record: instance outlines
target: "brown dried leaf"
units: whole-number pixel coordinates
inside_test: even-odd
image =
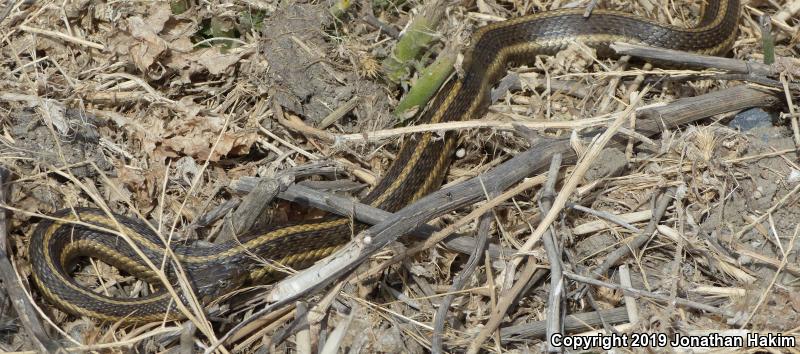
[[[227,68],[238,62],[244,54],[249,53],[246,51],[241,51],[237,53],[221,53],[218,48],[206,48],[193,54],[192,58],[208,70],[211,74],[216,75],[223,74]]]
[[[160,57],[167,49],[167,44],[163,39],[159,38],[156,32],[140,17],[132,17],[128,19],[128,26],[135,41],[130,48],[130,53],[131,59],[137,68],[143,72],[147,72],[149,67],[155,62],[156,58]]]
[[[130,49],[131,59],[140,71],[145,72],[154,63],[156,59],[164,55],[168,48],[167,42],[157,35],[164,29],[164,24],[168,21],[171,15],[169,4],[161,3],[154,6],[152,11],[146,19],[138,16],[131,17],[127,19],[128,27],[130,33],[136,41],[131,45]]]
[[[208,159],[212,161],[218,161],[222,156],[241,155],[247,153],[257,137],[256,132],[237,132],[227,131],[223,133],[219,143],[213,153],[211,149],[224,125],[224,119],[217,117],[195,117],[186,120],[174,121],[169,125],[173,127],[166,130],[174,132],[171,136],[162,140],[160,145],[155,149],[154,154],[158,157],[177,157],[183,155],[190,156],[201,161]]]

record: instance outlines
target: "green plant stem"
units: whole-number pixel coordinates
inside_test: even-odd
[[[417,108],[422,107],[435,95],[439,88],[446,80],[452,72],[456,57],[456,53],[445,49],[439,56],[436,61],[421,71],[419,78],[408,93],[403,98],[396,107],[394,113],[401,121],[405,119],[407,111]]]
[[[443,0],[432,0],[426,6],[419,16],[415,16],[410,23],[395,46],[392,54],[383,61],[383,66],[386,76],[391,82],[398,83],[408,76],[410,69],[422,54],[424,49],[428,47],[436,38],[434,30],[439,22],[443,15]]]

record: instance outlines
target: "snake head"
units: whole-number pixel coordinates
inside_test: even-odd
[[[247,272],[233,262],[228,262],[224,263],[210,263],[199,268],[193,270],[190,276],[196,292],[201,302],[208,303],[241,287],[247,278]]]

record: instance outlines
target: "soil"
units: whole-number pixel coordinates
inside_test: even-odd
[[[313,124],[318,124],[335,109],[354,97],[359,97],[361,101],[354,115],[340,121],[340,127],[349,132],[357,132],[359,127],[384,127],[389,118],[390,104],[385,86],[373,81],[362,78],[350,68],[342,67],[329,59],[327,53],[336,52],[336,44],[326,41],[324,29],[333,26],[326,9],[320,5],[302,4],[290,4],[278,9],[264,24],[265,39],[260,50],[269,67],[264,86],[269,88],[270,97],[283,107],[302,116]]]

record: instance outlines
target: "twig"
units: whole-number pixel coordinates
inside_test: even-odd
[[[780,80],[783,86],[783,90],[787,101],[787,105],[790,112],[790,118],[794,139],[796,149],[800,149],[800,124],[798,124],[798,115],[795,110],[794,103],[792,98],[792,94],[789,88],[789,84],[786,76],[783,72],[780,76]]]
[[[296,334],[295,344],[297,347],[297,353],[311,353],[313,347],[310,332],[310,327],[308,321],[309,312],[307,304],[303,301],[297,301],[295,307],[296,309],[294,321],[279,330],[278,334],[274,335],[271,341],[272,345],[277,345],[283,342],[284,339],[293,333]]]
[[[621,76],[614,76],[609,79],[608,85],[607,83],[606,88],[606,92],[603,96],[602,99],[597,107],[596,112],[600,113],[604,113],[608,112],[612,101],[615,101],[617,89],[622,78]],[[624,71],[627,67],[629,61],[631,57],[628,55],[623,55],[617,62],[612,71]]]
[[[482,214],[479,224],[477,233],[478,237],[473,251],[460,274],[454,279],[449,291],[453,293],[446,296],[441,302],[434,318],[431,348],[431,353],[442,353],[442,333],[449,308],[458,291],[462,290],[471,276],[482,260],[488,241],[489,228],[492,221],[492,212]]]
[[[491,263],[488,258],[484,258],[485,263],[484,267],[486,275],[486,284],[487,290],[489,294],[489,298],[490,310],[492,313],[497,312],[497,288],[496,284],[494,271]],[[493,331],[494,336],[495,346],[498,352],[501,352],[501,342],[500,335],[499,331]]]
[[[726,81],[741,81],[761,85],[767,87],[782,89],[783,85],[781,81],[770,78],[769,77],[738,73],[728,73],[724,74],[720,74],[709,77],[712,79]],[[792,90],[800,90],[800,84],[796,83],[788,83],[788,87]],[[679,78],[673,81],[681,80],[685,78]],[[687,76],[685,79],[689,79]]]
[[[0,24],[8,17],[13,9],[19,2],[19,0],[14,0],[12,1],[8,1],[6,5],[0,13]]]
[[[564,276],[573,280],[587,284],[592,285],[605,287],[611,289],[627,292],[635,296],[651,298],[652,299],[662,303],[668,303],[672,300],[669,296],[658,294],[643,290],[605,282],[576,274],[565,270]],[[674,301],[676,305],[708,312],[720,315],[727,318],[731,318],[735,315],[727,310],[720,309],[712,306],[681,298],[675,298]]]
[[[348,101],[337,108],[332,112],[322,119],[318,127],[320,129],[324,129],[328,127],[337,121],[355,108],[358,102],[359,98],[358,96],[354,96]]]
[[[628,317],[630,323],[637,325],[639,321],[639,313],[638,308],[635,297],[631,296],[628,294],[624,294],[625,307]],[[620,285],[624,287],[632,287],[630,274],[627,264],[622,264],[619,268],[620,281]]]
[[[191,321],[187,321],[187,322],[183,324],[183,328],[180,333],[179,346],[178,352],[181,354],[190,354],[194,352],[194,337],[196,333],[196,327]]]
[[[776,73],[773,66],[764,64],[733,59],[691,53],[675,50],[651,47],[647,46],[630,44],[622,42],[616,42],[610,46],[614,50],[619,54],[640,57],[685,65],[689,65],[720,69],[741,73],[768,76]]]
[[[334,354],[340,352],[339,348],[341,347],[348,330],[359,309],[356,301],[349,315],[344,318],[344,320],[339,322],[329,336],[320,350],[319,353],[324,354]]]
[[[400,37],[400,33],[394,28],[384,23],[378,19],[372,14],[368,13],[361,18],[368,24],[380,30],[392,38],[396,39]]]
[[[296,306],[297,310],[297,314],[294,319],[305,319],[306,323],[297,331],[296,338],[297,352],[305,354],[311,354],[311,349],[313,346],[311,342],[311,332],[308,325],[308,307],[304,301],[298,301]],[[273,343],[277,343],[275,340]]]
[[[648,136],[652,136],[661,133],[663,127],[669,129],[700,119],[720,114],[738,111],[746,108],[771,106],[779,102],[776,93],[747,85],[740,85],[704,94],[699,96],[679,99],[664,106],[644,109],[637,111],[637,120],[636,131]]]
[[[238,343],[231,352],[239,352],[243,349],[248,347],[253,342],[263,337],[267,333],[282,325],[292,317],[296,317],[296,309],[294,305],[289,305],[275,311],[269,316],[263,317],[257,321],[253,321],[249,326],[245,326],[231,336],[231,342],[238,342]],[[257,332],[246,338],[252,332]],[[243,337],[245,339],[239,342]]]
[[[34,33],[57,38],[80,45],[85,46],[103,51],[105,50],[105,46],[101,44],[92,42],[90,41],[54,31],[35,28],[25,25],[20,25],[19,29],[27,32]]]
[[[366,204],[360,203],[351,199],[317,190],[302,185],[294,184],[278,194],[279,198],[300,204],[306,205],[343,216],[352,217],[356,220],[365,224],[374,225],[392,216],[393,214]],[[459,233],[445,239],[444,246],[451,250],[470,255],[476,240],[472,237],[464,236]],[[440,229],[430,225],[422,224],[407,235],[423,240],[427,240]],[[254,187],[259,179],[253,178],[239,180],[230,187],[238,192],[250,192]],[[510,254],[514,251],[495,244],[489,244],[488,249],[490,257],[495,259],[500,258],[502,254]]]
[[[437,131],[446,131],[485,128],[504,130],[516,130],[519,126],[535,129],[577,129],[600,126],[613,119],[613,115],[605,115],[594,118],[582,119],[578,121],[555,121],[513,122],[493,120],[481,120],[461,121],[427,124],[423,124],[398,128],[386,129],[377,131],[351,134],[343,134],[334,136],[335,144],[340,144],[354,142],[373,142],[402,135],[424,132]]]
[[[764,255],[746,248],[737,243],[734,251],[736,254],[750,258],[752,262],[767,265],[776,269],[780,267],[781,261]],[[800,276],[800,267],[790,264],[786,264],[783,269],[791,273],[796,276]]]
[[[291,174],[280,174],[274,178],[266,179],[261,179],[254,189],[245,197],[235,211],[229,215],[223,223],[223,230],[217,239],[217,241],[229,240],[251,229],[255,225],[259,218],[272,200],[281,191],[286,189],[289,184],[293,182],[294,178]]]
[[[333,135],[322,129],[312,127],[306,124],[298,117],[292,114],[285,114],[281,106],[275,101],[273,104],[273,116],[277,119],[279,123],[290,129],[294,130],[308,136],[312,136],[327,142],[333,142]]]
[[[625,220],[618,216],[604,211],[600,211],[585,207],[584,206],[572,203],[567,203],[567,207],[576,210],[591,214],[616,224],[636,233],[640,233],[642,230],[630,224]]]
[[[563,93],[575,97],[583,99],[591,95],[591,88],[579,81],[565,80],[550,78],[550,80],[540,80],[537,73],[519,73],[521,74],[516,74],[522,82],[523,81],[532,88],[541,89],[545,89],[549,86],[550,90],[556,93]],[[525,99],[525,97],[517,97],[517,99]]]
[[[675,215],[677,215],[679,231],[676,231],[677,235],[673,241],[675,244],[675,249],[671,266],[670,274],[666,275],[672,279],[669,285],[669,296],[673,301],[669,302],[665,311],[661,315],[665,323],[670,322],[675,311],[675,305],[674,300],[678,295],[678,286],[680,282],[681,272],[681,266],[683,265],[684,249],[686,241],[684,236],[683,227],[685,212],[683,202],[686,195],[686,185],[684,181],[676,190],[676,197],[674,203]],[[679,176],[679,180],[683,180],[683,176]]]
[[[590,2],[585,9],[584,14],[583,12],[583,17],[587,18],[590,17],[593,10],[597,5],[598,1],[599,0],[591,0]]]
[[[563,328],[562,317],[562,310],[564,299],[564,283],[562,269],[561,253],[557,245],[556,238],[556,234],[552,227],[543,236],[543,242],[550,265],[550,291],[548,296],[547,309],[547,338],[551,338],[555,334],[562,333]],[[552,205],[553,200],[555,196],[555,186],[562,159],[561,153],[553,156],[548,174],[548,181],[543,190],[540,206],[542,213],[546,214]],[[562,348],[553,346],[552,342],[548,341],[547,352],[560,352]],[[528,282],[530,280],[520,278],[520,281]]]

